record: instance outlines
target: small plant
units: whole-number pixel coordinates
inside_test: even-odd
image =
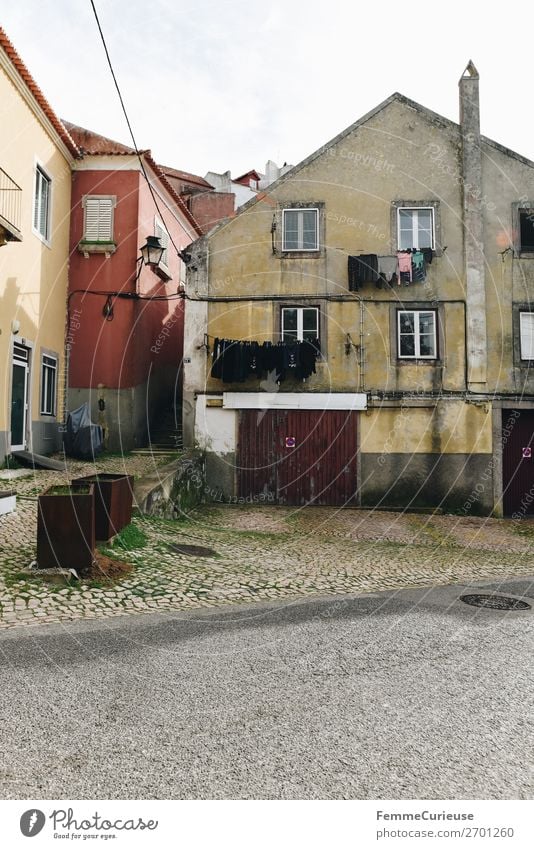
[[[80,486],[74,487],[67,485],[55,485],[48,489],[46,495],[86,495],[90,493],[90,489],[89,486]]]
[[[126,551],[131,551],[146,547],[148,540],[146,534],[134,524],[129,524],[121,530],[119,534],[114,539],[110,548],[115,551],[119,550]]]

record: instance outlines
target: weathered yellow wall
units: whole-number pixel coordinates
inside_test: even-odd
[[[481,407],[459,401],[440,401],[433,407],[373,408],[360,416],[360,445],[363,453],[391,453],[469,454],[492,453],[491,411],[489,405]]]
[[[209,238],[209,271],[208,294],[212,297],[301,296],[300,305],[318,305],[327,312],[326,331],[322,336],[324,359],[306,385],[306,390],[357,391],[363,385],[367,391],[464,390],[465,365],[464,295],[462,230],[458,213],[461,203],[460,186],[434,162],[438,156],[444,157],[450,169],[457,169],[458,131],[427,120],[409,106],[396,101],[321,156],[299,170],[295,177],[267,192],[265,198],[228,222]],[[440,198],[441,229],[448,249],[429,266],[426,283],[380,290],[369,284],[357,296],[348,291],[347,256],[354,253],[394,254],[396,233],[391,231],[391,200],[426,200]],[[435,302],[442,303],[445,345],[439,364],[412,365],[396,362],[396,307]],[[273,256],[271,230],[274,215],[278,228],[275,238],[280,239],[279,206],[295,200],[323,204],[321,242],[326,247],[314,258]],[[209,334],[239,339],[277,339],[279,302],[249,305],[241,303],[209,304]],[[359,358],[354,348],[346,353],[347,333],[355,345],[360,345],[361,318],[359,296],[366,301],[363,313],[364,375],[360,375]],[[321,301],[313,299],[325,294],[344,297],[344,301]],[[220,382],[208,380],[209,389],[221,388]]]
[[[321,329],[323,359],[317,363],[317,373],[303,384],[282,383],[280,390],[367,392],[371,409],[360,416],[361,455],[385,454],[451,455],[447,486],[457,487],[457,473],[468,490],[479,471],[475,456],[492,453],[491,397],[494,392],[534,394],[534,371],[518,364],[512,317],[514,303],[534,304],[534,259],[521,258],[506,250],[513,242],[512,203],[529,198],[534,208],[534,167],[493,144],[482,141],[482,158],[487,337],[487,407],[466,403],[466,299],[464,265],[463,188],[460,172],[460,131],[456,125],[419,110],[401,99],[390,103],[349,134],[324,148],[322,154],[302,166],[288,179],[268,189],[264,197],[207,237],[207,285],[203,293],[213,298],[236,297],[245,301],[208,304],[209,335],[237,339],[277,340],[281,305],[318,306],[327,314]],[[412,202],[433,200],[439,203],[438,247],[443,253],[434,257],[425,282],[380,290],[367,283],[357,295],[348,291],[347,256],[360,253],[391,255],[396,252],[396,225],[392,225],[392,201]],[[438,362],[414,363],[397,359],[396,314],[397,308],[437,308],[441,325]],[[281,247],[281,207],[294,202],[321,204],[320,251],[315,257],[286,257],[273,254],[271,228],[276,223],[275,247]],[[231,386],[209,377],[210,358],[206,358],[204,390],[258,389],[257,380]],[[374,477],[387,487],[403,470],[393,462]],[[416,489],[427,468],[418,457],[413,474]],[[393,409],[394,399],[381,406],[383,393],[398,393],[398,406]],[[468,472],[454,464],[465,454],[471,459]],[[434,400],[444,393],[456,394],[456,398]],[[274,298],[263,302],[246,301],[255,297]],[[427,406],[408,406],[424,402],[417,395],[426,396]],[[363,355],[355,348],[363,344]]]
[[[0,248],[0,362],[2,366],[0,377],[0,432],[10,429],[11,333],[11,320],[16,319],[21,323],[17,339],[33,343],[34,361],[32,367],[31,413],[32,420],[39,419],[39,390],[41,346],[59,354],[62,369],[66,307],[71,181],[70,163],[55,141],[47,132],[4,71],[0,67],[0,165],[22,189],[22,242],[12,242]],[[40,164],[52,179],[51,241],[48,247],[32,230],[33,200],[36,161]]]

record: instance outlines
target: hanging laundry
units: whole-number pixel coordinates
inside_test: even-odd
[[[432,249],[430,248],[423,248],[422,251],[425,261],[426,265],[430,265],[432,263],[433,253]]]
[[[397,256],[377,256],[378,266],[379,282],[386,282],[388,285],[397,282]]]
[[[318,340],[300,342],[296,340],[275,343],[269,342],[260,343],[247,341],[228,340],[216,338],[213,345],[211,376],[226,383],[242,382],[250,378],[260,378],[264,375],[273,377],[279,383],[286,379],[301,380],[305,379],[315,372],[315,363],[320,350]]]
[[[357,256],[348,256],[348,277],[349,291],[358,291],[361,285],[360,274],[360,268]]]
[[[424,282],[426,279],[426,267],[424,255],[422,251],[414,251],[412,258],[412,276],[414,282]]]
[[[222,379],[222,342],[219,338],[215,338],[214,343],[212,355],[212,363],[211,376],[218,379]]]
[[[410,252],[404,251],[397,252],[398,270],[398,286],[402,283],[408,284],[412,282],[412,256]]]
[[[299,346],[300,350],[300,364],[297,373],[297,377],[302,380],[307,379],[312,373],[316,373],[316,363],[317,357],[320,353],[319,340],[301,342]]]
[[[358,256],[348,256],[348,269],[349,291],[358,291],[364,283],[376,283],[378,280],[378,260],[377,255],[373,254],[367,255],[363,254]]]

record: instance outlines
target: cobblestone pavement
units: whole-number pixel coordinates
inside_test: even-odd
[[[15,481],[0,481],[0,488],[15,488],[19,494],[16,513],[0,517],[0,627],[107,617],[139,612],[211,607],[231,603],[281,599],[311,594],[365,593],[385,590],[534,575],[534,520],[502,520],[327,508],[283,508],[271,506],[223,505],[199,507],[186,518],[174,522],[143,517],[135,518],[131,535],[102,550],[110,557],[131,563],[134,569],[113,585],[91,581],[58,586],[19,574],[35,557],[37,494],[53,483],[64,482],[72,475],[95,471],[94,465],[70,463],[68,473],[39,472]],[[98,466],[105,471],[125,471],[139,475],[153,471],[156,463],[166,458],[138,457],[108,459]],[[192,544],[213,550],[196,555],[174,547]]]

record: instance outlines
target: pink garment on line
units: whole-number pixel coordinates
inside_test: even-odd
[[[397,252],[398,269],[399,273],[398,282],[400,286],[400,272],[408,272],[410,275],[410,282],[412,282],[412,257],[410,253],[401,252]]]

